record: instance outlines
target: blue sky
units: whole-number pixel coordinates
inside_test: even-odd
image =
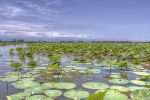
[[[16,39],[35,40],[40,40],[38,39],[45,40],[53,41],[68,40],[83,40],[87,41],[94,40],[118,40],[141,41],[150,41],[150,0],[0,0],[0,40],[8,40],[16,38]]]

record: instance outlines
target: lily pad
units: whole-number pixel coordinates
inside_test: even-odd
[[[150,75],[150,73],[144,72],[133,72],[134,74],[141,75]]]
[[[99,89],[103,90],[108,88],[110,86],[104,83],[90,82],[85,82],[87,83],[83,83],[82,85],[84,88],[91,89]]]
[[[58,89],[72,89],[76,87],[77,86],[73,83],[61,82],[58,83],[54,86]]]
[[[96,73],[94,74],[99,73],[101,72],[101,70],[94,68],[92,69],[88,69],[88,72],[92,73]]]
[[[131,90],[129,91],[141,90],[141,89],[148,90],[150,88],[136,86],[129,86],[131,87],[127,87]]]
[[[108,87],[112,90],[115,90],[121,92],[126,92],[130,91],[130,89],[122,86],[112,86]]]
[[[7,97],[8,100],[21,100],[26,98],[30,96],[30,94],[29,93],[21,92],[23,93],[19,93],[8,96]]]
[[[51,97],[57,97],[62,95],[62,92],[59,90],[48,90],[44,92],[45,95]]]
[[[139,85],[150,85],[150,82],[137,80],[131,80],[131,83]]]
[[[20,79],[21,78],[19,78],[16,76],[4,76],[6,77],[2,77],[1,76],[0,81],[7,82],[14,82]]]
[[[39,83],[29,80],[27,81],[19,81],[12,84],[14,87],[14,88],[21,89],[25,89],[38,86],[41,85]]]
[[[14,75],[18,76],[18,74],[21,75],[21,72],[15,71],[13,72],[7,72],[3,73],[4,75],[11,76],[16,76]]]
[[[113,80],[109,80],[109,82],[117,84],[127,84],[131,81],[124,79],[111,79]]]
[[[143,90],[137,90],[132,92],[131,94],[131,98],[134,100],[150,100],[150,91],[149,90],[145,90],[141,89]]]
[[[43,92],[45,89],[45,87],[39,86],[35,87],[31,87],[24,90],[24,92],[32,94],[38,94],[43,93]]]
[[[26,100],[55,100],[53,98],[45,96],[46,95],[35,95],[31,96],[25,99]]]
[[[55,88],[57,83],[45,83],[41,85],[45,87],[48,89]]]
[[[74,99],[75,100],[87,98],[89,95],[89,93],[85,91],[77,90],[72,90],[68,91],[64,93],[64,97],[71,99]]]
[[[112,90],[108,90],[110,91],[107,91],[105,95],[103,100],[128,100],[128,96],[125,95],[117,91]]]

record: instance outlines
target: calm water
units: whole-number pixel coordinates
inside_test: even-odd
[[[115,85],[117,84],[113,84],[109,82],[108,83],[108,79],[104,78],[104,76],[109,75],[109,70],[103,69],[102,67],[94,65],[90,65],[75,63],[67,63],[71,61],[70,60],[70,59],[65,57],[61,59],[61,66],[69,65],[73,65],[81,67],[89,67],[94,66],[96,68],[101,69],[101,73],[97,74],[93,74],[92,76],[82,76],[68,80],[65,80],[62,78],[54,81],[65,81],[75,83],[77,85],[77,89],[88,91],[90,93],[94,93],[95,91],[96,90],[91,90],[83,88],[81,85],[82,83],[87,82],[100,82],[105,83],[111,85]],[[1,57],[0,58],[0,76],[2,76],[4,72],[10,71],[14,71],[13,70],[10,66],[9,67],[10,61],[15,60],[13,61],[18,61],[20,60],[16,57],[18,56],[10,56],[9,54],[9,50],[10,48],[14,48],[14,49],[18,47],[26,47],[26,45],[24,44],[22,45],[6,46],[0,46],[0,54],[4,55]],[[20,90],[16,89],[11,86],[11,83],[6,84],[8,83],[2,82],[0,80],[0,100],[6,100],[6,96],[9,95],[21,92],[23,90]],[[48,63],[48,59],[44,57],[37,57],[37,56],[33,59],[35,60],[39,62],[40,62],[38,66],[42,66],[41,63],[45,64]],[[127,78],[130,80],[134,79],[139,76],[132,74],[132,72],[126,72]],[[125,85],[119,85],[122,86],[137,86],[129,82],[129,84]],[[61,96],[56,99],[58,100],[67,100],[62,96]],[[121,70],[119,69],[116,69],[112,70],[113,73],[118,72]],[[23,63],[26,64],[29,60],[28,58],[28,60]],[[66,90],[60,90],[63,92]],[[7,88],[7,84],[8,86],[8,91]]]

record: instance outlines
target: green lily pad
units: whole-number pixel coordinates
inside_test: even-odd
[[[20,79],[21,78],[19,78],[16,76],[4,76],[6,77],[2,77],[1,76],[0,81],[5,82],[14,82]]]
[[[88,69],[88,72],[92,73],[96,73],[94,74],[99,73],[101,72],[101,70],[94,68],[92,69]]]
[[[122,86],[112,86],[108,87],[112,90],[115,90],[121,92],[126,92],[130,91],[130,89]]]
[[[21,72],[15,71],[11,72],[7,72],[3,73],[4,75],[11,76],[16,76],[14,75],[18,76],[18,74],[21,75]]]
[[[137,80],[131,80],[131,83],[139,85],[150,85],[150,82]]]
[[[110,91],[107,91],[103,99],[104,100],[128,100],[128,96],[125,95],[117,91],[112,90],[108,90]]]
[[[72,89],[76,87],[77,86],[73,83],[61,82],[58,83],[54,86],[58,89]]]
[[[138,90],[132,91],[131,96],[132,99],[135,100],[150,100],[150,91],[149,90],[145,90],[141,89],[143,90]]]
[[[31,87],[35,87],[41,85],[39,83],[29,80],[25,81],[19,81],[11,84],[15,87],[13,88],[22,89],[26,89]]]
[[[146,75],[150,75],[150,73],[144,72],[132,72],[135,74],[140,75],[144,75],[142,76]]]
[[[112,74],[110,75],[109,76],[109,77],[114,78],[119,78],[123,77],[119,74]]]
[[[26,98],[30,96],[30,94],[29,93],[21,92],[23,93],[19,93],[8,96],[7,97],[8,100],[21,100]]]
[[[62,95],[62,92],[59,90],[48,90],[44,92],[45,95],[51,97],[57,97]]]
[[[55,100],[53,98],[45,96],[46,95],[35,95],[31,96],[25,99],[26,100]]]
[[[127,84],[131,81],[124,79],[111,79],[113,80],[109,80],[109,82],[117,84]]]
[[[131,87],[127,87],[131,90],[129,91],[141,90],[141,89],[148,90],[150,88],[143,87],[133,86],[129,86]]]
[[[55,88],[57,83],[45,83],[43,84],[42,85],[42,86],[47,88],[48,89]]]
[[[43,93],[43,92],[45,89],[45,87],[39,86],[35,87],[31,87],[24,90],[24,92],[32,94],[38,94]]]
[[[64,97],[68,98],[69,99],[74,99],[75,100],[87,98],[89,95],[89,93],[85,91],[77,90],[71,90],[69,91],[68,91],[64,93]]]
[[[84,88],[91,89],[99,89],[103,90],[108,88],[110,86],[104,83],[90,82],[85,82],[87,83],[83,83],[82,85]]]

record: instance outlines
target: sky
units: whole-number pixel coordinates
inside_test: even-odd
[[[69,40],[80,41],[94,41],[92,40],[99,41],[150,41],[150,0],[0,0],[0,40],[24,39],[27,40],[35,40],[58,41]]]

